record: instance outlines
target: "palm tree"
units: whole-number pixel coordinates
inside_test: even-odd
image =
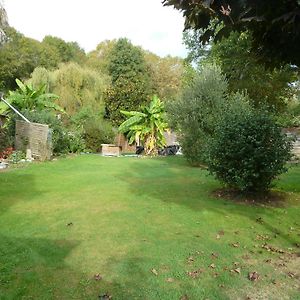
[[[136,111],[122,111],[120,112],[129,118],[119,126],[119,131],[125,134],[129,140],[129,144],[136,142],[139,146],[141,143],[144,147],[146,155],[153,155],[157,154],[158,149],[164,147],[166,144],[164,133],[168,129],[168,125],[165,118],[164,104],[160,100],[157,96],[154,96],[152,100],[148,106],[143,107],[140,112]]]

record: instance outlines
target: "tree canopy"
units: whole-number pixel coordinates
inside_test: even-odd
[[[111,56],[108,67],[110,77],[111,75],[112,84],[111,88],[107,90],[107,95],[105,99],[106,111],[106,115],[115,125],[119,125],[123,122],[125,118],[120,112],[120,110],[135,110],[150,100],[150,96],[152,93],[152,87],[150,75],[147,68],[142,49],[133,45],[127,38],[120,38],[115,44],[111,52]]]
[[[295,87],[290,83],[297,80],[296,73],[292,67],[287,64],[277,68],[268,68],[260,62],[258,55],[255,50],[251,50],[253,39],[252,35],[249,31],[240,33],[235,31],[231,32],[229,36],[217,42],[211,42],[209,47],[205,49],[198,44],[198,31],[189,30],[184,35],[184,40],[189,50],[189,56],[191,60],[202,65],[208,62],[217,64],[225,75],[228,81],[230,91],[246,91],[251,99],[252,104],[256,107],[266,106],[273,111],[283,111],[295,92]]]
[[[204,32],[200,36],[199,42],[204,46],[211,38],[217,40],[224,36],[228,36],[230,32],[234,30],[239,32],[249,30],[253,33],[253,48],[258,49],[261,56],[264,57],[264,61],[273,65],[284,62],[300,65],[300,0],[275,0],[271,1],[251,0],[183,0],[163,0],[164,5],[172,6],[177,9],[183,12],[185,19],[185,28],[201,29]]]

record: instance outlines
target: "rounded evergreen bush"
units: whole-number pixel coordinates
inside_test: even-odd
[[[229,110],[224,113],[221,120],[217,126],[213,140],[210,146],[210,152],[208,164],[210,170],[219,180],[232,187],[242,191],[251,192],[265,191],[270,187],[272,180],[282,173],[286,171],[286,163],[291,157],[291,143],[286,136],[267,113],[251,109],[243,109],[239,110],[235,108],[234,110]]]

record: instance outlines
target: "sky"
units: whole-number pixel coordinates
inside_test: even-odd
[[[8,16],[9,24],[20,32],[27,36],[41,41],[45,35],[50,35],[59,37],[67,41],[76,41],[87,52],[94,50],[99,43],[104,40],[125,37],[129,38],[133,44],[140,46],[161,56],[171,55],[185,57],[187,52],[182,42],[182,33],[184,25],[184,20],[180,12],[170,7],[163,7],[160,0],[49,0],[2,0]]]

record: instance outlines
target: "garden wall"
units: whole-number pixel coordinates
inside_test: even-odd
[[[26,151],[28,149],[32,150],[31,151],[32,158],[42,161],[50,159],[52,155],[52,138],[51,131],[48,126],[48,125],[36,123],[28,123],[24,121],[16,120],[16,125],[15,146],[16,150]]]

